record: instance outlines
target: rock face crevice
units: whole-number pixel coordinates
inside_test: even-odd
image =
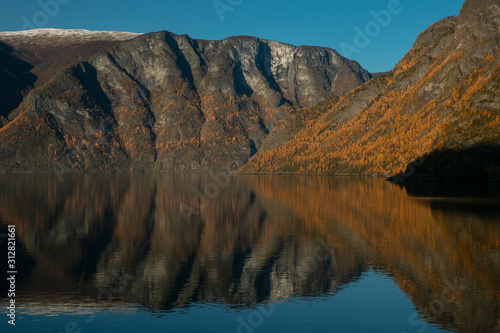
[[[0,170],[43,170],[47,169],[186,171],[219,170],[233,170],[245,164],[260,148],[264,139],[280,120],[294,110],[313,105],[326,98],[343,95],[371,78],[370,74],[356,63],[343,58],[334,50],[317,47],[299,47],[247,36],[233,37],[219,41],[194,40],[185,35],[176,35],[165,31],[140,35],[42,29],[37,31],[13,33],[0,33],[0,41],[10,48],[19,50],[19,58],[31,59],[23,69],[37,73],[44,68],[43,76],[25,79],[26,89],[19,89],[16,107],[3,111],[0,151],[18,150],[15,162],[10,158],[0,158]],[[42,45],[44,50],[36,59],[28,58]],[[66,54],[59,54],[59,47],[65,47]],[[3,65],[9,71],[11,64],[6,61]]]

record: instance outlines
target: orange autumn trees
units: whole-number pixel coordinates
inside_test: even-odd
[[[482,58],[472,60],[468,54],[476,45],[466,50],[447,44],[448,30],[441,45],[444,51],[433,58],[429,57],[439,43],[427,44],[418,41],[415,47],[391,72],[366,83],[346,96],[329,104],[327,110],[319,116],[306,118],[300,131],[290,140],[279,147],[258,153],[242,168],[242,172],[346,174],[372,174],[386,176],[403,172],[408,164],[432,152],[447,148],[457,149],[482,144],[497,144],[500,137],[500,114],[499,108],[500,74],[500,57],[498,47]],[[366,91],[374,88],[378,84],[383,86],[376,95],[368,99]],[[348,110],[353,103],[363,104],[356,113]],[[466,70],[473,60],[476,68]],[[296,111],[308,115],[311,109]],[[490,170],[496,165],[489,165]]]

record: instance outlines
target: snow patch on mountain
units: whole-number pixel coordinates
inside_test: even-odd
[[[5,40],[15,40],[20,41],[24,40],[33,42],[33,39],[40,40],[50,39],[80,41],[86,41],[127,40],[142,35],[137,33],[110,31],[93,31],[81,29],[63,29],[41,28],[40,29],[36,29],[20,31],[10,31],[0,32],[0,39]]]

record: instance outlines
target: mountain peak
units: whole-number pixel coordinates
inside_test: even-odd
[[[481,40],[492,39],[498,39],[500,28],[500,3],[496,0],[466,0],[459,14],[459,27],[465,29],[470,32]]]

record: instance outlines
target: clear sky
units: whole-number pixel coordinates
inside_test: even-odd
[[[117,1],[95,0],[0,0],[0,31],[11,31],[37,27],[142,32],[166,30],[179,34],[187,34],[194,38],[207,39],[221,39],[235,35],[249,35],[299,45],[315,45],[333,48],[359,63],[371,72],[391,70],[411,47],[419,33],[438,20],[458,13],[464,0],[256,0],[125,0]]]

